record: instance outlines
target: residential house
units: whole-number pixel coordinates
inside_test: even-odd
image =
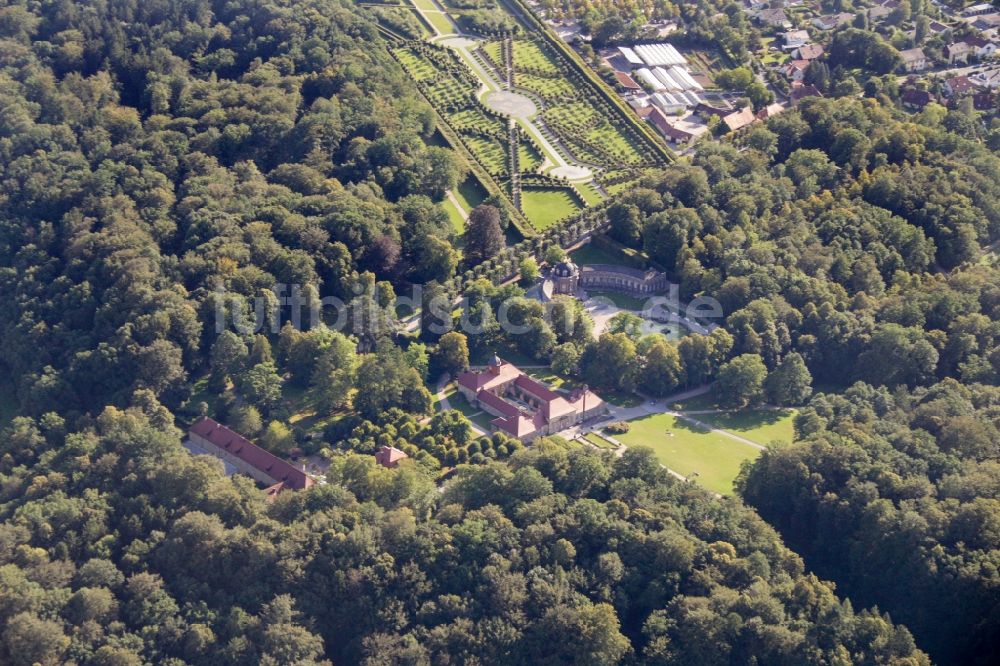
[[[968,78],[974,85],[992,90],[1000,86],[1000,68],[995,70],[981,71],[970,74]]]
[[[892,12],[894,8],[880,5],[876,5],[868,9],[868,19],[873,23],[882,21],[888,17]]]
[[[815,85],[809,84],[803,84],[793,84],[789,94],[789,97],[793,106],[796,106],[800,101],[809,97],[823,97],[822,93]]]
[[[929,23],[929,34],[940,34],[950,29],[950,27],[938,21],[932,20]]]
[[[698,138],[708,131],[707,125],[682,119],[670,120],[662,111],[654,108],[646,117],[669,141],[680,146],[690,145]]]
[[[803,80],[805,72],[810,63],[808,60],[794,60],[787,63],[780,68],[780,72],[790,81],[795,82],[800,82]]]
[[[809,33],[805,30],[794,30],[785,32],[783,36],[784,42],[783,48],[787,50],[796,49],[809,43],[811,39]]]
[[[1000,28],[1000,13],[978,16],[970,25],[975,29],[987,35],[995,35],[998,28]]]
[[[950,64],[961,63],[967,63],[969,54],[974,51],[966,41],[959,41],[945,46],[943,53]]]
[[[973,100],[974,108],[982,111],[993,110],[995,107],[995,99],[993,93],[988,91],[978,92],[973,95]]]
[[[757,20],[763,25],[776,28],[782,28],[787,30],[792,28],[792,24],[788,19],[783,9],[779,8],[772,8],[759,11],[756,16]]]
[[[851,24],[854,18],[853,14],[844,12],[840,13],[822,16],[812,19],[812,24],[817,28],[825,31],[832,30],[843,25],[847,25]]]
[[[968,18],[990,14],[996,12],[996,7],[991,3],[981,3],[964,8],[961,13],[962,16]]]
[[[997,44],[994,42],[977,35],[968,37],[964,40],[970,48],[974,51],[973,55],[980,59],[986,58],[995,54],[997,49]]]
[[[911,88],[902,92],[900,98],[902,105],[907,108],[914,109],[922,109],[935,99],[928,91]]]
[[[817,44],[808,44],[799,48],[792,52],[792,57],[796,60],[809,61],[814,60],[822,56],[824,52],[824,47]]]
[[[902,66],[905,72],[912,72],[923,71],[927,65],[927,60],[926,56],[921,48],[913,48],[900,51],[900,56],[902,60]]]
[[[728,108],[714,107],[706,103],[700,103],[695,109],[695,113],[705,118],[712,116],[723,118],[728,115],[734,110],[730,107]]]
[[[729,132],[737,132],[753,124],[757,119],[751,106],[747,106],[740,110],[729,114],[723,117],[722,121]]]
[[[756,118],[762,121],[775,116],[781,113],[785,110],[785,107],[778,103],[772,103],[756,113]]]
[[[974,91],[976,86],[970,80],[968,76],[956,76],[948,78],[944,83],[943,87],[945,94],[949,97],[953,97]]]

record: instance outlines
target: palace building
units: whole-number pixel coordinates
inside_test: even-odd
[[[596,264],[580,267],[568,260],[559,263],[551,270],[548,280],[552,285],[543,285],[543,292],[547,291],[546,286],[550,286],[551,294],[566,294],[575,295],[579,290],[614,291],[638,295],[651,295],[665,291],[669,286],[666,274],[652,269],[642,270],[623,266]]]
[[[584,387],[565,395],[555,392],[542,383],[528,376],[515,366],[495,356],[485,369],[461,373],[457,378],[458,389],[470,404],[477,405],[496,417],[491,422],[492,428],[528,443],[539,436],[555,434],[588,418],[607,412],[607,405],[596,394]]]

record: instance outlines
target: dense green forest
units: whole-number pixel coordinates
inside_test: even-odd
[[[326,485],[266,503],[251,481],[226,479],[219,462],[184,453],[169,413],[144,390],[129,409],[107,408],[87,429],[70,433],[56,418],[20,419],[4,434],[0,529],[0,643],[4,663],[161,664],[461,663],[606,664],[634,659],[650,664],[806,663],[927,664],[908,631],[871,611],[856,613],[829,586],[803,570],[803,564],[752,511],[671,479],[649,452],[639,450],[618,459],[595,452],[567,452],[544,443],[515,455],[511,463],[465,467],[440,496],[428,474],[416,466],[391,471],[377,466],[370,456],[339,456]]]
[[[817,572],[840,581],[839,590],[861,605],[876,603],[923,638],[923,645],[944,663],[989,663],[1000,649],[1000,550],[1000,436],[995,425],[1000,412],[1000,391],[995,386],[963,385],[950,380],[926,389],[892,392],[859,383],[842,395],[817,395],[795,423],[804,440],[798,446],[766,453],[740,480],[742,496],[773,524]]]
[[[470,221],[463,256],[440,200],[465,177],[466,165],[434,138],[434,114],[385,48],[371,10],[343,0],[11,0],[0,9],[0,364],[5,412],[19,413],[0,433],[0,662],[25,665],[402,663],[907,664],[963,663],[995,653],[998,631],[997,455],[1000,277],[989,252],[1000,236],[1000,161],[982,142],[989,135],[970,107],[903,115],[875,88],[869,97],[809,100],[729,143],[701,145],[695,158],[647,176],[609,204],[610,236],[675,277],[685,298],[708,294],[722,303],[724,327],[710,336],[643,337],[626,317],[597,340],[572,299],[557,299],[551,318],[516,285],[473,281],[466,293],[486,336],[397,334],[392,298],[412,283],[441,283],[502,251],[504,213],[484,205]],[[718,379],[732,404],[800,404],[823,386],[797,419],[798,443],[763,456],[740,480],[750,507],[671,479],[646,449],[617,457],[548,441],[527,448],[499,436],[474,442],[464,416],[430,414],[432,374],[467,366],[470,354],[505,345],[597,386],[656,395]],[[268,503],[249,478],[226,478],[219,462],[184,453],[179,425],[208,406],[194,381],[202,381],[222,416],[280,454],[298,443],[280,396],[284,386],[308,393],[325,411],[348,413],[309,445],[333,454],[327,484]],[[217,294],[265,298],[275,283],[306,285],[306,299],[337,295],[389,325],[367,326],[352,339],[326,329],[257,337],[215,331],[218,308],[237,319],[243,309]],[[715,17],[698,7],[698,40],[743,40],[742,12]],[[384,442],[404,446],[414,459],[392,471],[377,467],[369,454]],[[509,298],[530,335],[507,337],[490,317]],[[457,465],[454,475],[439,488],[441,465]]]
[[[318,0],[306,2],[58,2],[32,12],[17,3],[2,9],[2,117],[0,121],[0,238],[2,306],[2,361],[18,382],[21,409],[38,414],[48,405],[91,411],[147,387],[175,406],[185,398],[186,373],[203,361],[213,330],[211,295],[218,288],[249,297],[280,283],[318,285],[325,294],[349,295],[359,272],[373,271],[385,279],[447,279],[456,266],[446,251],[455,231],[436,204],[464,169],[448,150],[425,144],[433,128],[432,112],[383,48],[371,48],[378,39],[375,27],[348,3]],[[445,275],[422,274],[428,263]]]

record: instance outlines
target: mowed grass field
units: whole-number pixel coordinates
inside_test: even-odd
[[[784,409],[782,410],[747,410],[734,412],[711,414],[698,414],[692,416],[717,428],[729,431],[765,446],[777,441],[788,443],[793,442],[793,421],[796,410]]]
[[[524,187],[522,191],[522,206],[524,213],[537,229],[544,230],[564,218],[575,214],[581,210],[574,195],[567,188],[530,188]]]
[[[423,10],[427,19],[439,34],[453,34],[455,30],[453,25],[446,14],[442,13],[434,3],[430,0],[412,0],[413,4],[419,9]]]
[[[617,439],[629,446],[646,446],[652,449],[661,463],[670,469],[690,479],[714,492],[725,495],[733,494],[733,482],[738,474],[743,461],[756,458],[761,451],[721,434],[703,430],[688,422],[668,414],[657,414],[639,418],[629,422],[630,428],[628,433],[616,435]]]

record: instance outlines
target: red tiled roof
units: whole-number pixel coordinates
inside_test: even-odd
[[[202,438],[233,455],[286,487],[298,490],[307,488],[313,485],[313,480],[303,471],[298,469],[288,462],[259,447],[237,433],[208,417],[203,417],[189,427],[189,432]]]
[[[797,102],[806,97],[823,97],[822,93],[812,84],[805,84],[807,85],[795,86],[794,85],[790,93],[790,97],[793,102]]]
[[[615,77],[619,84],[629,90],[641,90],[642,88],[629,74],[615,71]]]
[[[544,401],[551,401],[562,397],[539,382],[526,375],[522,374],[515,381],[515,385]]]
[[[647,119],[662,132],[669,136],[670,130],[672,127],[665,115],[658,107],[653,107],[652,111],[649,114]]]
[[[973,90],[975,86],[971,82],[967,76],[955,76],[946,80],[946,84],[953,94],[957,94]]]
[[[749,125],[755,121],[756,117],[751,107],[747,106],[740,110],[732,113],[726,116],[722,119],[729,131],[735,132]]]
[[[406,453],[392,446],[382,446],[375,455],[376,462],[385,467],[395,467],[399,461],[409,457]]]
[[[799,59],[804,60],[812,60],[820,57],[824,52],[823,46],[816,44],[809,44],[798,48],[797,50]]]
[[[482,403],[493,408],[505,417],[516,417],[520,412],[517,407],[494,394],[485,390],[480,390],[477,394],[477,399]]]

